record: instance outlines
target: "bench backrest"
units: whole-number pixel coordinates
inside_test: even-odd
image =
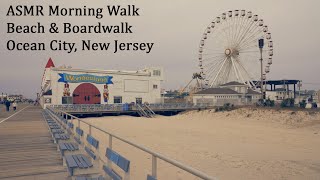
[[[103,169],[108,176],[109,176],[114,180],[122,180],[122,177],[113,170],[110,168],[106,166],[103,166]]]
[[[81,142],[80,138],[76,137],[74,137],[74,140],[79,144],[81,144]]]
[[[119,167],[125,172],[129,172],[130,163],[131,162],[119,154],[112,150],[108,148],[107,147],[106,153],[106,157]]]
[[[85,150],[87,153],[92,159],[96,160],[96,156],[94,152],[89,148],[86,146],[85,145]]]
[[[70,135],[73,135],[73,132],[69,129],[67,129],[67,133]]]
[[[61,121],[65,123],[66,125],[68,122],[66,119],[62,118],[61,117]]]
[[[78,127],[76,129],[76,133],[81,136],[83,136],[83,130]]]
[[[156,180],[158,179],[148,174],[147,176],[147,180]]]
[[[99,145],[99,141],[94,138],[90,135],[87,135],[87,142],[91,145],[97,149]]]
[[[73,129],[74,125],[73,123],[69,122],[68,125],[69,128]]]

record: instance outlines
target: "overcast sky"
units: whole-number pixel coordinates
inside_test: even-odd
[[[66,17],[62,18],[52,17],[5,17],[9,6],[28,2],[29,6],[43,3],[45,10],[49,4],[64,7],[106,7],[110,1],[102,0],[58,0],[45,2],[36,0],[21,1],[13,0],[1,0],[0,13],[1,28],[0,33],[1,38],[0,51],[0,92],[23,94],[32,98],[40,88],[41,78],[47,60],[51,57],[56,65],[70,65],[75,68],[87,68],[104,69],[135,70],[150,66],[164,66],[166,79],[163,84],[164,88],[170,89],[181,88],[191,79],[192,73],[198,71],[198,45],[204,29],[215,17],[228,10],[241,9],[250,10],[264,20],[273,35],[274,47],[274,62],[271,68],[270,79],[298,79],[310,84],[304,84],[303,89],[320,89],[319,71],[320,63],[318,54],[320,49],[320,13],[318,9],[320,5],[320,0],[231,0],[227,1],[221,0],[159,0],[113,1],[113,3],[126,4],[135,4],[141,8],[141,17],[104,17],[101,21],[91,17]],[[77,42],[82,39],[89,39],[108,42],[117,39],[124,41],[151,42],[157,43],[149,55],[142,52],[114,54],[110,52],[80,52],[73,54],[69,54],[62,52],[53,52],[49,50],[45,52],[10,52],[6,50],[6,42],[10,39],[25,42],[40,41],[49,42],[54,39],[58,39]],[[6,22],[13,22],[20,24],[33,24],[40,22],[47,24],[54,22],[70,22],[76,24],[95,24],[99,21],[109,25],[117,24],[122,21],[127,21],[134,25],[134,34],[126,35],[76,35],[28,34],[10,35],[6,33]]]

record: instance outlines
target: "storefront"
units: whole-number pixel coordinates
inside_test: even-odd
[[[76,69],[64,67],[56,68],[50,58],[47,64],[43,77],[43,78],[40,96],[40,102],[43,107],[50,105],[73,104],[110,104],[139,103],[162,103],[161,94],[161,83],[163,80],[163,70],[160,68],[147,68],[142,70],[134,71],[102,70],[94,70]]]

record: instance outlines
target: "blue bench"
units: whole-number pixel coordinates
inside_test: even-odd
[[[45,119],[50,119],[51,118],[49,114],[45,111],[43,111],[42,114]]]
[[[76,133],[81,136],[83,136],[83,130],[78,127],[76,129]]]
[[[91,149],[86,146],[85,149],[85,150],[90,157],[94,160],[96,160],[96,158],[97,158],[95,154]]]
[[[158,179],[150,175],[147,175],[147,180],[156,180]]]
[[[70,139],[70,136],[67,134],[54,134],[54,143],[57,143],[61,140],[66,140]]]
[[[106,152],[106,156],[112,163],[116,165],[125,172],[125,176],[129,176],[130,165],[130,161],[125,158],[119,154],[112,150],[108,148],[107,148]],[[103,167],[104,172],[110,177],[114,180],[122,180],[123,178],[115,171],[109,167],[105,165]]]
[[[50,126],[59,125],[55,122],[49,122],[47,123],[49,127]]]
[[[98,149],[99,145],[99,141],[94,138],[90,135],[87,135],[87,142],[91,145],[97,149]]]
[[[68,166],[69,172],[71,172],[70,167],[74,169],[81,169],[76,173],[77,175],[86,174],[84,175],[91,174],[98,174],[99,172],[100,171],[96,168],[91,168],[91,169],[86,171],[78,164],[80,166],[71,166],[72,164],[72,159],[67,159],[67,156],[65,156],[66,165]],[[94,150],[89,148],[88,146],[84,146],[84,149],[88,156],[86,156],[81,154],[77,154],[79,155],[73,157],[73,159],[77,158],[77,156],[85,157],[85,161],[87,162],[91,162],[88,164],[93,164],[93,160],[100,160],[98,157],[98,155]],[[98,140],[97,140],[93,137],[89,135],[87,135],[87,139],[86,139],[88,143],[98,150],[99,142]],[[77,128],[77,133],[83,134],[82,133],[84,132],[79,128]],[[75,136],[75,140],[80,144],[81,144],[80,138],[76,137]],[[71,176],[75,175],[75,173],[70,173]],[[89,156],[90,158],[86,158]],[[84,178],[86,177],[81,177]],[[89,167],[91,167],[90,165]],[[71,162],[68,162],[69,161]]]
[[[51,130],[54,129],[60,129],[62,128],[58,125],[49,125],[49,127]]]
[[[74,124],[70,122],[68,122],[67,127],[68,125],[67,131],[69,135],[73,135],[73,133],[71,129],[75,128],[74,127]]]
[[[61,121],[65,123],[66,125],[68,122],[66,119],[62,118],[61,117]]]
[[[61,142],[63,143],[59,143],[59,148],[62,156],[66,155],[65,154],[65,151],[67,151],[71,152],[79,150],[79,146],[77,144],[69,142]]]
[[[46,119],[47,123],[50,123],[55,122],[53,119]]]
[[[69,128],[73,129],[74,128],[74,124],[70,122],[69,121],[68,126]]]
[[[51,118],[49,114],[47,113],[43,113],[43,117],[46,119],[50,119]]]
[[[52,131],[52,134],[63,134],[65,132],[61,129],[52,129],[51,133]]]
[[[86,139],[88,143],[92,146],[97,150],[98,150],[99,145],[99,141],[95,139],[95,138],[90,135],[87,135],[87,139]],[[85,150],[92,159],[95,160],[97,159],[97,157],[94,151],[88,147],[86,146],[85,145]]]
[[[44,118],[48,119],[49,117],[50,119],[50,115],[46,113],[43,113]]]
[[[68,127],[67,132],[69,135],[73,135],[72,129],[71,131]]]
[[[87,169],[93,167],[93,165],[87,157],[83,155],[79,154],[75,155],[69,155],[65,156],[66,163],[70,176],[74,176],[76,170]]]
[[[60,125],[55,122],[52,122],[48,123],[49,126]]]
[[[82,144],[80,138],[76,137],[74,137],[74,139],[78,144]]]
[[[86,177],[76,177],[76,179],[74,180],[104,180],[106,179],[101,176],[100,176],[96,178]]]

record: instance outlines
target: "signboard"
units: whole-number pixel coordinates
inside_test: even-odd
[[[112,80],[113,76],[98,76],[87,74],[73,75],[65,73],[59,73],[60,78],[58,81],[58,82],[71,83],[80,83],[84,82],[98,84],[113,84]]]

